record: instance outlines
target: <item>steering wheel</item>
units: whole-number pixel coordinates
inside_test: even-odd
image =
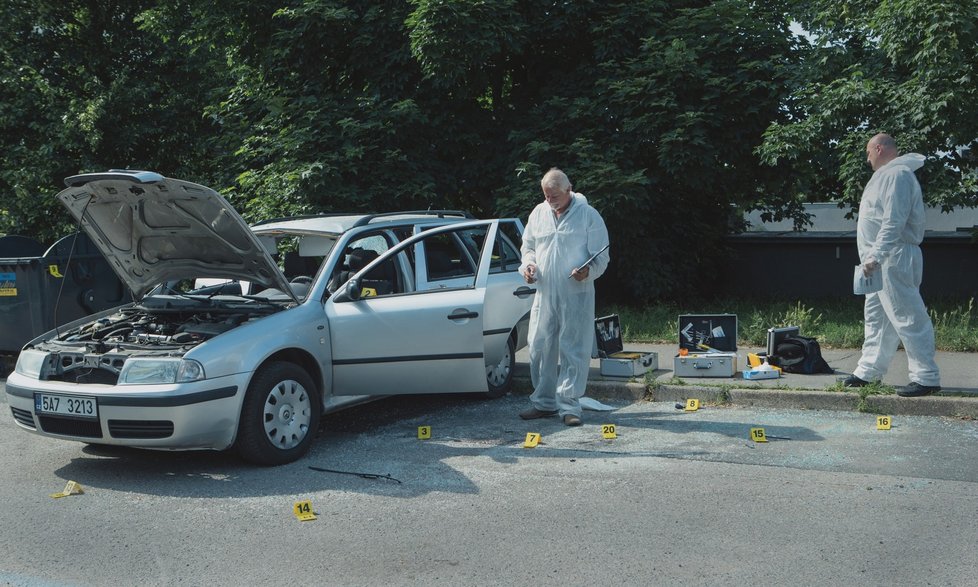
[[[308,276],[296,276],[290,280],[290,283],[295,284],[308,284],[312,282],[312,277]]]

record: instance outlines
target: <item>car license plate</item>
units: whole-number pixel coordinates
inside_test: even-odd
[[[35,413],[52,414],[90,419],[98,419],[97,399],[93,397],[80,397],[49,394],[35,393]]]

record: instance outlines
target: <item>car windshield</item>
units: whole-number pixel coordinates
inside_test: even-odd
[[[276,262],[297,298],[303,300],[337,241],[336,237],[332,235],[299,233],[277,231],[273,233],[259,233],[259,239]],[[274,297],[277,291],[266,290],[250,293],[261,296]]]

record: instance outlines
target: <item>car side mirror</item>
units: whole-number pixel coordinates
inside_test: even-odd
[[[345,287],[346,298],[353,301],[360,300],[362,291],[361,286],[361,280],[358,278],[353,278],[348,281]]]
[[[336,302],[346,302],[359,300],[361,296],[360,279],[350,279],[333,294],[332,299]]]

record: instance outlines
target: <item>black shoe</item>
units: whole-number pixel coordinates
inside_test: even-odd
[[[526,420],[530,420],[553,416],[557,415],[557,410],[550,411],[544,410],[539,410],[534,407],[532,407],[519,413],[519,418]]]
[[[939,386],[925,386],[915,382],[911,382],[906,387],[896,392],[900,397],[918,397],[930,395],[939,392],[942,388]]]
[[[572,414],[565,414],[562,419],[564,424],[568,426],[578,426],[582,425],[582,420],[579,416]]]
[[[870,384],[870,382],[864,380],[854,375],[851,375],[841,381],[843,387],[857,388],[866,386]]]

